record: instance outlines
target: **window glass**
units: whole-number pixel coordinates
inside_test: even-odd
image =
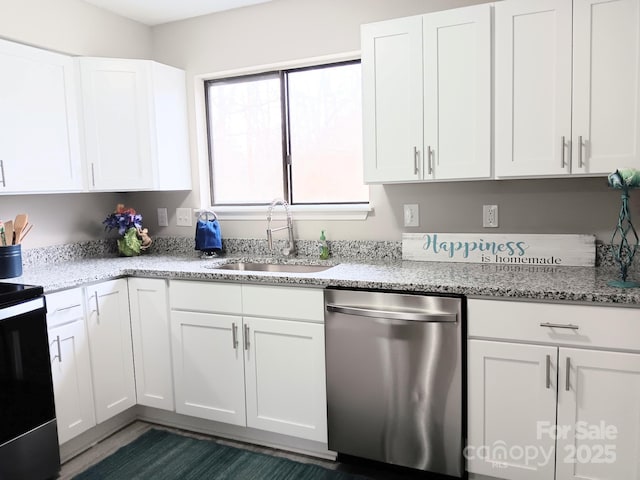
[[[363,184],[361,106],[361,70],[360,61],[338,64],[211,81],[206,83],[211,171],[212,201],[216,205],[268,204],[275,198],[284,198],[293,204],[368,203],[368,187]]]
[[[332,67],[308,69],[290,72],[288,78],[291,168],[292,183],[291,190],[293,203],[343,203],[368,201],[368,188],[363,182],[362,144],[361,69],[359,63]]]
[[[250,77],[242,81],[218,82],[209,84],[208,97],[209,133],[213,180],[212,185],[214,204],[252,204],[269,203],[273,198],[282,196],[283,188],[282,124],[281,107],[280,81],[277,75]]]

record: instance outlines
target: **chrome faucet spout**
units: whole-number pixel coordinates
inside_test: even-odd
[[[269,249],[273,251],[273,240],[272,233],[278,231],[286,229],[288,230],[288,246],[281,251],[282,254],[286,256],[294,256],[296,253],[295,242],[293,228],[293,221],[289,205],[284,199],[276,198],[269,205],[267,217],[267,238]],[[273,210],[277,205],[282,205],[286,214],[286,226],[271,228]]]

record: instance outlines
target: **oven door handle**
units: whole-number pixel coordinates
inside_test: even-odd
[[[435,322],[439,323],[446,322],[456,322],[457,315],[453,313],[440,313],[442,312],[433,313],[416,311],[396,310],[386,310],[372,309],[363,307],[347,306],[331,304],[326,304],[327,311],[336,313],[375,318],[422,322]]]
[[[31,300],[4,308],[0,308],[0,321],[10,319],[17,316],[38,310],[45,307],[44,298],[37,298],[32,300]]]

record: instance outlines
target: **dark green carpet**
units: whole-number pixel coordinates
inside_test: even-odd
[[[152,429],[131,443],[121,448],[113,454],[84,472],[74,477],[74,480],[130,480],[134,479],[173,480],[223,480],[257,480],[261,479],[278,480],[366,480],[362,477],[326,469],[315,465],[299,463],[289,460],[218,444],[213,441],[195,439],[160,430]]]

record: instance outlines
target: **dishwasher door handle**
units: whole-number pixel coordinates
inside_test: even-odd
[[[456,322],[458,316],[453,313],[438,313],[418,312],[391,310],[381,310],[350,306],[327,304],[326,309],[331,312],[366,317],[397,320],[424,322]]]

